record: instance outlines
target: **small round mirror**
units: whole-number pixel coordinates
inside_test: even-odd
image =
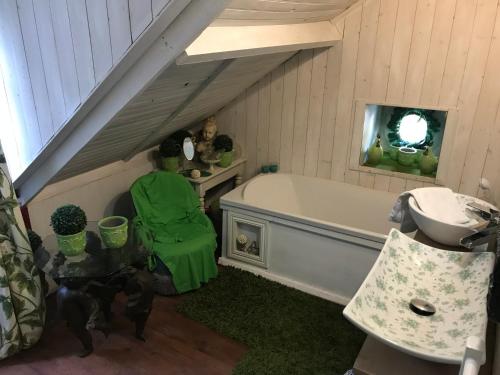
[[[183,142],[183,152],[187,160],[192,160],[194,157],[194,145],[191,139],[192,138],[186,137]]]

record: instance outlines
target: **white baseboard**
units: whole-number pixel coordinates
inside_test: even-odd
[[[342,305],[346,305],[349,303],[350,299],[327,290],[297,281],[271,272],[255,266],[250,265],[224,257],[220,257],[218,263],[224,266],[229,266],[246,271],[247,271],[270,280],[315,296]]]

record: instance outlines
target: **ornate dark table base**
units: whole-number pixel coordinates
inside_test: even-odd
[[[126,244],[119,248],[107,248],[99,236],[99,230],[96,222],[89,222],[87,226],[85,252],[74,257],[66,257],[59,251],[56,235],[49,235],[34,253],[35,262],[39,268],[52,277],[60,286],[58,293],[58,310],[67,323],[69,327],[82,343],[84,349],[80,356],[85,356],[91,353],[93,348],[90,330],[95,329],[100,330],[107,336],[110,330],[111,312],[111,305],[117,293],[124,292],[128,297],[125,313],[135,324],[135,333],[137,338],[144,340],[144,328],[152,308],[153,292],[153,279],[151,274],[145,270],[149,253],[140,242],[134,231],[133,226],[129,224],[129,231]]]
[[[66,321],[71,330],[83,344],[83,350],[80,355],[82,358],[93,352],[92,336],[89,329],[96,329],[101,331],[107,336],[110,330],[111,312],[111,305],[117,293],[124,292],[128,297],[125,314],[129,319],[135,323],[135,336],[139,339],[144,341],[144,328],[152,308],[152,302],[154,297],[152,276],[149,272],[129,266],[112,275],[97,279],[67,278],[59,280],[61,285],[57,298],[59,312]]]

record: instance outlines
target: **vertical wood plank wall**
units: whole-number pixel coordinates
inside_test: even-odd
[[[387,191],[399,192],[428,184],[413,180],[350,170],[348,164],[351,143],[354,110],[353,103],[356,99],[364,99],[378,103],[393,102],[408,106],[417,105],[444,106],[458,109],[454,142],[445,175],[448,187],[464,193],[481,196],[485,193],[479,188],[480,177],[486,177],[492,185],[493,197],[500,204],[500,81],[497,76],[500,65],[500,19],[498,0],[363,0],[353,7],[339,23],[344,31],[344,40],[331,48],[300,52],[246,91],[217,114],[220,131],[233,135],[249,159],[246,178],[256,175],[262,163],[279,162],[281,171],[327,178]]]
[[[0,126],[4,151],[11,167],[14,180],[22,172],[86,99],[90,93],[107,75],[112,67],[118,63],[127,50],[169,2],[164,0],[1,0],[0,5],[0,99],[4,98],[7,107],[0,115]]]

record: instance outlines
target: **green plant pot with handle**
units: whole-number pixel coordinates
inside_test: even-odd
[[[76,234],[64,235],[56,234],[57,241],[59,250],[66,256],[76,256],[81,254],[84,252],[86,245],[86,231],[84,230]]]
[[[110,216],[102,219],[98,222],[98,226],[100,233],[102,239],[104,244],[108,248],[118,248],[122,247],[126,244],[128,237],[128,218],[121,216]]]
[[[179,168],[179,159],[176,155],[175,157],[163,157],[162,160],[162,166],[164,170],[172,172],[177,172]]]
[[[233,161],[233,151],[227,151],[229,152],[225,152],[221,153],[220,158],[220,162],[217,164],[221,167],[225,168],[231,165]]]

